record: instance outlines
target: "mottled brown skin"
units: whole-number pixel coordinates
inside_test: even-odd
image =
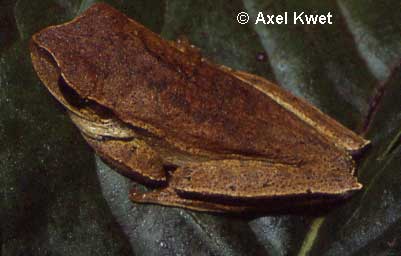
[[[34,35],[31,44],[31,56],[36,71],[51,93],[65,106],[84,137],[100,156],[123,173],[143,183],[162,187],[148,195],[135,192],[130,197],[137,202],[148,202],[189,208],[198,210],[232,212],[258,210],[257,201],[292,198],[298,202],[311,202],[318,195],[329,199],[342,198],[361,187],[354,176],[354,163],[350,154],[359,152],[368,142],[307,103],[260,77],[214,64],[202,58],[197,49],[186,43],[167,41],[106,4],[95,4],[80,16],[68,23],[47,28]]]

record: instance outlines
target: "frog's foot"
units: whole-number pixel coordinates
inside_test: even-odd
[[[342,201],[337,198],[328,198],[323,200],[319,198],[306,200],[290,200],[286,199],[282,200],[275,200],[275,199],[268,201],[264,200],[262,203],[250,205],[227,204],[208,201],[206,197],[204,200],[198,199],[185,198],[178,195],[174,188],[168,187],[162,189],[158,189],[148,192],[140,192],[135,188],[130,191],[130,198],[134,203],[150,204],[154,204],[172,207],[176,207],[198,211],[214,213],[226,213],[244,216],[266,214],[279,214],[284,213],[305,214],[309,213],[314,214],[320,214],[330,209],[334,205]],[[319,209],[315,207],[319,205]]]
[[[166,172],[164,169],[162,160],[156,152],[143,142],[138,140],[134,139],[128,141],[124,140],[113,139],[97,140],[83,134],[85,139],[96,152],[99,155],[108,163],[119,171],[124,175],[134,179],[139,182],[149,185],[163,185],[166,181]]]
[[[361,189],[362,185],[357,182],[356,178],[352,176],[348,170],[340,170],[320,168],[314,168],[310,166],[297,166],[263,162],[251,160],[247,161],[241,160],[217,160],[207,162],[190,164],[187,166],[179,168],[175,171],[169,184],[174,189],[178,196],[189,199],[201,199],[216,203],[250,205],[257,205],[264,201],[288,199],[293,202],[301,199],[344,198],[348,196],[352,191]]]
[[[247,209],[251,207],[238,206],[232,205],[227,205],[216,203],[199,200],[182,198],[183,197],[178,196],[174,189],[168,187],[163,189],[157,189],[150,192],[140,192],[133,188],[130,193],[130,198],[133,202],[137,203],[141,203],[156,204],[167,206],[184,208],[199,211],[222,213],[230,212],[233,213],[238,213],[249,212],[253,209]]]

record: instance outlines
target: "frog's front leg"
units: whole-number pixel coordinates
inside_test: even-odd
[[[111,139],[99,140],[94,139],[83,134],[85,139],[96,152],[104,160],[123,174],[139,182],[149,185],[163,185],[166,181],[166,172],[164,169],[163,162],[157,152],[156,152],[144,142],[136,139],[128,140]]]
[[[91,109],[88,109],[89,112],[84,115],[77,115],[72,112],[69,112],[71,119],[81,132],[84,138],[93,149],[108,163],[124,175],[134,179],[139,182],[149,185],[163,185],[166,181],[166,172],[164,169],[163,161],[159,154],[143,141],[139,139],[135,131],[131,129],[125,124],[118,120],[113,118],[107,119],[102,119],[100,115]]]

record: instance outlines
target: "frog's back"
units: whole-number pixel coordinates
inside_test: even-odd
[[[263,156],[288,161],[304,159],[305,153],[314,155],[335,150],[335,147],[294,114],[288,111],[264,93],[215,65],[208,62],[192,51],[178,48],[175,44],[162,39],[157,35],[113,9],[104,5],[97,5],[73,21],[64,25],[52,27],[35,35],[34,39],[38,45],[51,53],[60,67],[64,79],[81,97],[93,100],[105,107],[111,109],[123,121],[138,126],[145,124],[160,136],[170,141],[176,141],[187,146],[213,152]]]

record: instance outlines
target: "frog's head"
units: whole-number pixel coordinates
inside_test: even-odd
[[[82,97],[73,86],[72,87],[63,73],[56,55],[49,49],[44,46],[39,39],[47,32],[45,30],[34,35],[30,43],[30,47],[31,57],[34,68],[42,82],[50,92],[66,109],[72,120],[83,133],[93,138],[100,139],[106,136],[116,138],[129,138],[134,136],[134,133],[130,126],[124,123],[114,116],[111,110],[99,104],[92,100]]]

